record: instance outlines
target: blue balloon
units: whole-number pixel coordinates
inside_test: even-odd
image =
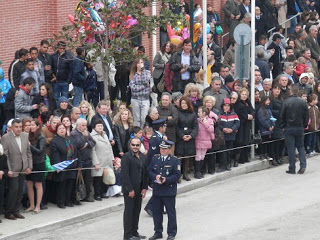
[[[198,44],[202,45],[203,43],[203,36],[200,36],[202,37],[198,40],[197,44]]]
[[[210,24],[207,23],[206,28],[207,26],[206,30],[207,28],[207,34],[210,33],[210,27],[211,29]]]

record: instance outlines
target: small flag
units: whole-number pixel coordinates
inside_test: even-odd
[[[56,168],[56,169],[61,171],[62,170],[63,170],[69,166],[75,161],[79,159],[74,159],[72,160],[68,160],[52,165],[52,167]]]

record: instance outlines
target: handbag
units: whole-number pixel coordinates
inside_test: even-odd
[[[81,171],[78,171],[76,183],[76,200],[79,201],[80,201],[86,198],[86,185],[85,187],[83,176]]]
[[[252,134],[251,136],[250,143],[253,144],[261,144],[262,142],[262,138],[259,130],[257,134]]]
[[[157,85],[157,88],[161,94],[162,93],[165,91],[165,83],[164,74],[162,74],[162,77],[160,81]]]
[[[215,137],[213,141],[212,140],[212,145],[215,150],[215,148],[219,149],[220,146],[224,146],[225,145],[224,134],[222,130],[220,128],[220,123],[218,122],[217,121],[214,127],[214,135]]]
[[[104,168],[103,172],[103,176],[102,180],[104,184],[109,185],[114,185],[116,182],[116,180],[114,172],[112,168],[111,167],[107,167],[105,168]]]
[[[223,30],[221,26],[220,25],[216,25],[215,28],[216,33],[220,35],[221,34],[223,34]]]

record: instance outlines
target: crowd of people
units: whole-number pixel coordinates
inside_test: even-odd
[[[116,186],[122,186],[126,201],[134,197],[128,186],[130,172],[127,165],[130,157],[143,158],[143,172],[149,171],[149,178],[157,181],[145,181],[145,175],[141,176],[141,186],[136,188],[144,194],[148,185],[157,189],[157,184],[164,184],[155,169],[147,168],[157,161],[158,156],[177,156],[179,161],[175,162],[174,182],[181,183],[180,172],[183,180],[190,181],[190,171],[198,179],[204,178],[206,174],[228,171],[249,161],[249,151],[253,136],[261,135],[262,144],[255,150],[261,159],[265,159],[275,166],[282,164],[284,155],[288,154],[290,163],[288,173],[295,173],[295,147],[299,150],[300,168],[299,173],[304,173],[306,168],[305,153],[311,156],[320,151],[319,131],[320,123],[319,103],[320,89],[319,74],[320,48],[318,40],[319,17],[316,6],[313,11],[310,4],[299,5],[304,1],[293,1],[303,12],[296,22],[292,20],[288,39],[284,39],[283,32],[287,26],[279,26],[274,15],[280,17],[281,7],[287,7],[289,16],[297,14],[291,7],[291,0],[283,4],[265,1],[256,1],[256,55],[255,80],[237,79],[235,75],[235,43],[232,37],[232,31],[251,12],[249,0],[239,3],[234,0],[228,0],[223,10],[226,14],[225,20],[230,32],[229,48],[222,54],[215,28],[208,35],[208,53],[203,53],[200,46],[194,48],[191,39],[185,39],[180,47],[175,47],[165,36],[165,29],[161,29],[161,48],[152,61],[148,60],[143,45],[137,48],[137,58],[130,63],[124,61],[116,65],[115,86],[110,86],[110,100],[105,100],[104,92],[105,70],[102,62],[86,62],[87,50],[83,47],[76,48],[76,56],[66,48],[66,42],[59,41],[52,56],[48,53],[49,41],[42,40],[39,48],[19,49],[8,70],[9,81],[5,77],[4,71],[0,68],[0,125],[2,129],[0,168],[0,214],[4,208],[5,218],[12,220],[25,217],[19,212],[21,201],[24,205],[23,212],[37,214],[46,209],[49,202],[56,204],[61,209],[81,204],[76,195],[76,181],[80,173],[84,180],[86,196],[81,200],[88,202],[99,201],[114,195],[122,195],[121,191],[111,193],[110,187],[103,183],[104,168],[111,167],[117,174]],[[144,209],[151,215],[161,216],[159,195],[154,195]],[[216,26],[222,23],[214,7],[209,6],[208,22]],[[66,168],[73,171],[58,170],[53,166],[68,160],[73,162]],[[202,54],[208,54],[207,76],[203,71]],[[175,11],[187,10],[187,3],[182,3]],[[275,31],[267,38],[267,30],[275,26]],[[125,166],[122,173],[119,160],[123,157]],[[250,88],[255,88],[255,96],[250,96]],[[134,239],[130,231],[125,239]],[[209,87],[203,88],[204,81],[208,81]],[[155,99],[150,97],[151,92],[158,95]],[[251,104],[250,98],[255,98],[255,105]],[[72,82],[73,91],[68,91]],[[150,61],[155,69],[151,71]],[[169,174],[171,168],[162,174]]]

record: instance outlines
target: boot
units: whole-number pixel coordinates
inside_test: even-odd
[[[189,163],[190,159],[189,158],[185,158],[184,160],[183,175],[183,179],[187,181],[191,181],[191,180],[188,175]]]
[[[195,173],[194,174],[194,178],[199,179],[201,179],[200,166],[200,161],[195,161],[194,164]]]
[[[182,183],[181,182],[181,174],[180,177],[177,181],[178,184]],[[180,168],[182,166],[181,159],[179,157]],[[182,169],[181,168],[181,170],[182,170]]]
[[[204,162],[204,160],[201,160],[200,163],[200,172],[201,178],[204,178],[204,175],[201,170],[203,166]]]
[[[238,163],[240,156],[239,152],[238,154],[235,154],[235,156],[234,165],[232,166],[237,167],[238,167]]]
[[[269,162],[274,166],[278,166],[278,165],[277,161],[273,159],[273,160]]]

